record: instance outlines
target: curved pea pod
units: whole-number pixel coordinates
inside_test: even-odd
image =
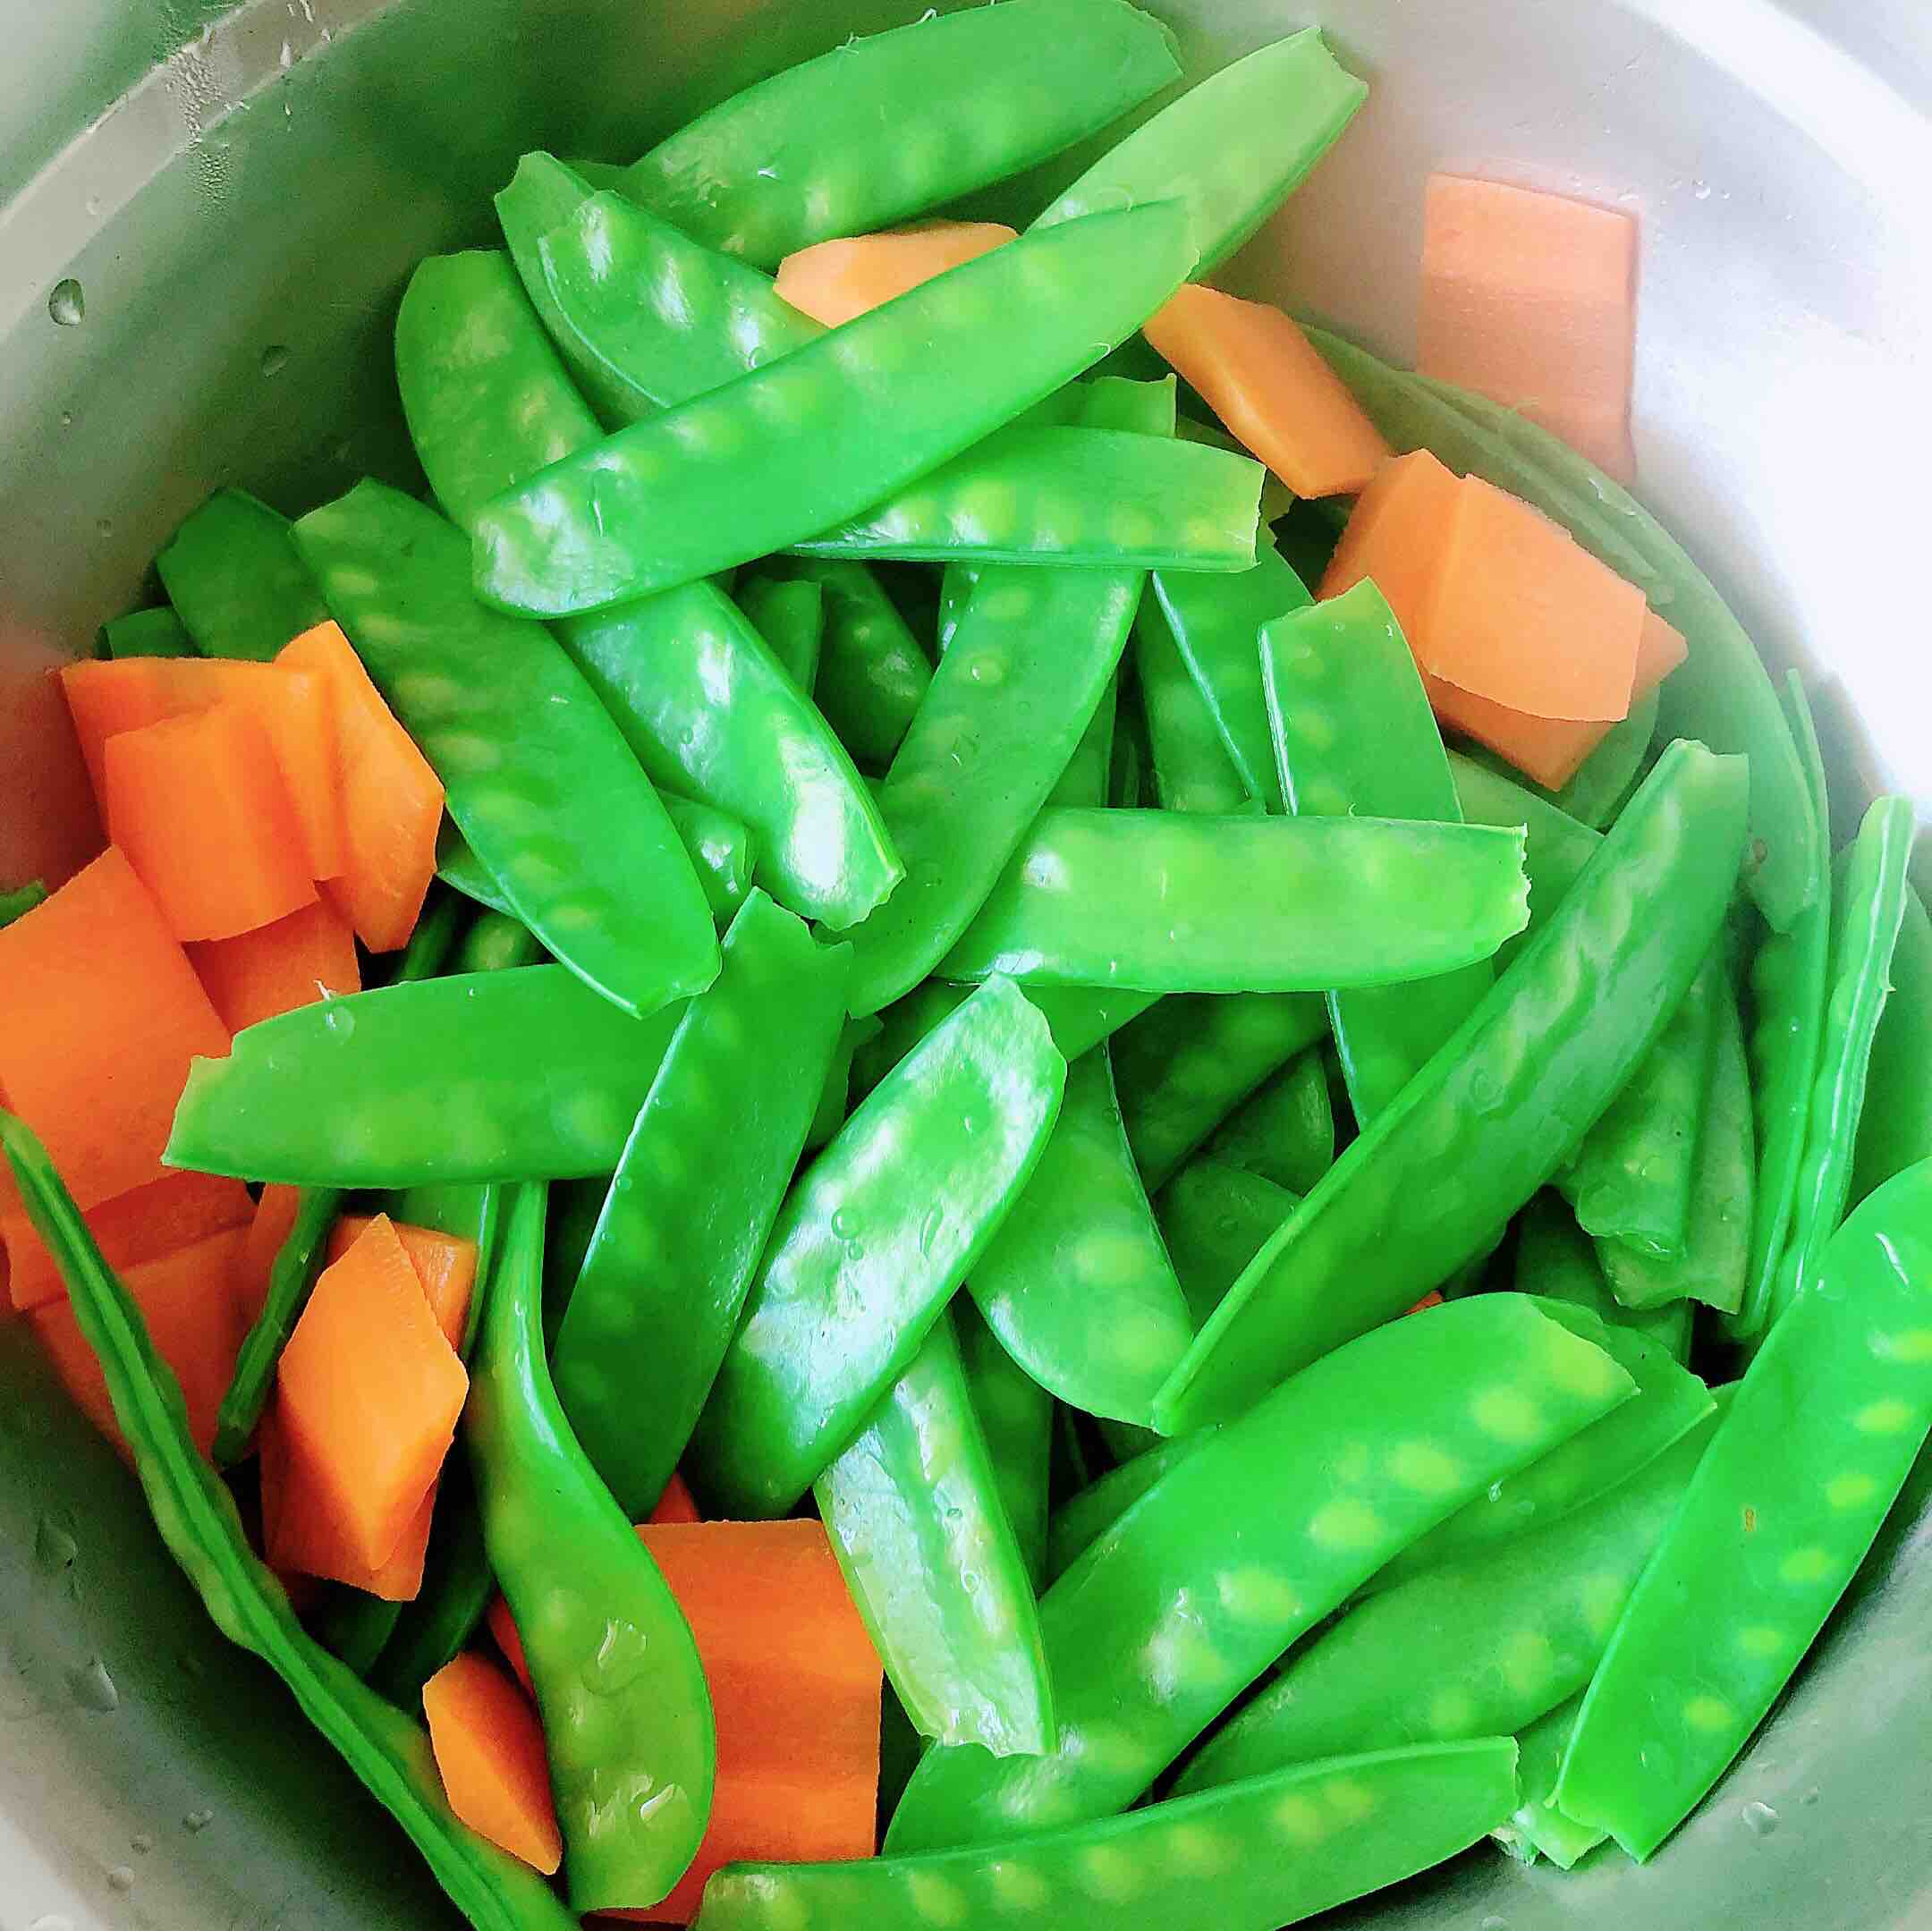
[[[1653,690],[1632,704],[1629,715],[1612,727],[1568,782],[1551,799],[1557,807],[1591,828],[1601,830],[1613,819],[1637,781],[1656,736],[1661,703],[1660,691]]]
[[[1296,817],[1363,815],[1461,822],[1464,815],[1415,661],[1392,610],[1371,580],[1338,597],[1280,616],[1261,629],[1256,656],[1280,794]],[[1487,960],[1457,971],[1399,987],[1331,991],[1327,998],[1334,1036],[1356,1120],[1366,1126],[1465,1019],[1494,982]]]
[[[1488,956],[1526,921],[1521,834],[1505,828],[1359,818],[1294,818],[1056,808],[1042,813],[969,929],[936,968],[943,978],[974,979],[1001,972],[1026,983],[1123,987],[1158,992],[1318,991],[1333,986],[1387,985],[1455,970]]]
[[[970,1397],[986,1438],[996,1484],[1030,1582],[1036,1589],[1043,1586],[1046,1553],[1054,1398],[1009,1355],[970,1300],[955,1298],[951,1309]]]
[[[818,945],[804,924],[756,892],[725,934],[720,978],[686,1008],[623,1152],[572,1292],[550,1358],[559,1398],[585,1452],[630,1520],[645,1519],[676,1469],[736,1326],[745,1294],[796,1165],[843,1029],[849,950]]]
[[[1165,1440],[1124,1461],[1074,1493],[1054,1512],[1049,1520],[1046,1575],[1055,1582],[1102,1533],[1121,1518],[1171,1469],[1217,1431],[1211,1427],[1186,1437]]]
[[[792,546],[857,513],[967,448],[1076,376],[1136,326],[1182,281],[1191,260],[1179,211],[1151,204],[1030,235],[939,275],[769,365],[589,447],[493,501],[477,520],[475,572],[481,595],[505,608],[545,616],[592,611]],[[907,409],[904,374],[916,362],[925,373],[917,410]]]
[[[538,1875],[463,1825],[450,1809],[422,1727],[366,1685],[306,1634],[280,1584],[254,1556],[229,1491],[193,1444],[179,1385],[153,1344],[140,1310],[103,1258],[83,1219],[38,1140],[21,1121],[0,1110],[0,1139],[36,1229],[58,1260],[80,1329],[94,1352],[158,1531],[225,1637],[264,1661],[285,1683],[303,1714],[410,1837],[453,1903],[479,1931],[569,1931],[575,1921]]]
[[[1560,1808],[1580,1824],[1603,1827],[1640,1860],[1657,1849],[1720,1777],[1782,1692],[1855,1572],[1927,1438],[1932,1399],[1932,1164],[1919,1164],[1888,1181],[1858,1208],[1829,1243],[1809,1286],[1782,1316],[1748,1370],[1674,1520],[1625,1609],[1584,1701],[1556,1793]]]
[[[1196,1326],[1203,1325],[1268,1239],[1284,1224],[1299,1203],[1299,1196],[1261,1174],[1203,1154],[1180,1168],[1160,1190],[1157,1205],[1159,1224]]]
[[[849,1115],[852,1104],[851,1067],[855,1057],[882,1029],[877,1016],[849,1018],[842,1029],[805,1141],[805,1150],[813,1153],[830,1142]]]
[[[1400,453],[1427,445],[1452,467],[1522,497],[1565,528],[1585,548],[1645,593],[1649,604],[1684,636],[1690,654],[1661,688],[1659,729],[1665,741],[1684,737],[1748,758],[1750,792],[1747,885],[1774,928],[1784,930],[1821,889],[1816,821],[1803,766],[1773,684],[1755,646],[1711,584],[1672,537],[1623,487],[1555,438],[1499,404],[1392,368],[1335,335],[1311,326],[1308,338],[1346,383],[1385,438]]]
[[[968,1388],[950,1318],[944,1311],[916,1355],[875,1408],[857,1437],[818,1478],[814,1496],[840,1564],[903,1707],[920,1734],[1004,1755],[1049,1749],[1055,1734],[1052,1696],[1033,1591]]]
[[[326,619],[329,614],[307,567],[291,542],[289,520],[255,497],[235,488],[222,488],[190,514],[156,556],[155,563],[171,603],[198,649],[206,656],[268,662],[293,638]]]
[[[1573,1823],[1563,1814],[1553,1800],[1562,1765],[1581,1703],[1581,1692],[1546,1713],[1518,1735],[1520,1803],[1508,1823],[1491,1834],[1511,1856],[1528,1865],[1540,1854],[1567,1872],[1606,1839],[1606,1833]]]
[[[795,683],[808,695],[812,692],[818,673],[824,629],[824,597],[817,584],[760,574],[737,586],[736,599]]]
[[[832,1931],[835,1926],[972,1923],[995,1931],[1031,1931],[1037,1925],[1100,1925],[1128,1912],[1175,1931],[1275,1931],[1445,1861],[1505,1818],[1517,1800],[1515,1743],[1505,1738],[1339,1758],[1192,1798],[1157,1803],[1124,1817],[1028,1836],[1000,1847],[832,1864],[731,1866],[706,1886],[707,1931]]]
[[[1504,1223],[1544,1183],[1632,1071],[1712,947],[1729,900],[1743,837],[1746,775],[1741,763],[1682,741],[1669,749],[1568,894],[1462,1026],[1337,1161],[1232,1290],[1158,1402],[1157,1418],[1173,1433],[1238,1410],[1286,1373],[1408,1306],[1490,1247]]]
[[[519,1631],[543,1725],[564,1851],[564,1886],[574,1912],[654,1902],[669,1892],[694,1856],[709,1817],[716,1753],[710,1697],[691,1631],[653,1559],[582,1454],[557,1399],[544,1355],[541,1317],[545,1189],[521,1187],[506,1207],[502,1261],[484,1312],[462,1430],[479,1494],[486,1547]]]
[[[871,767],[885,768],[897,750],[929,682],[932,670],[906,622],[868,566],[855,559],[798,558],[788,565],[795,576],[818,584],[824,596],[825,626],[818,678],[813,693],[815,703],[853,758]]]
[[[1251,808],[1255,799],[1227,751],[1206,703],[1190,674],[1158,602],[1144,596],[1133,627],[1133,668],[1152,758],[1153,790],[1161,809],[1223,817]],[[1105,804],[1105,798],[1085,800],[1085,803]]]
[[[1107,1050],[1101,1046],[1071,1066],[1059,1116],[1033,1176],[970,1275],[969,1289],[992,1331],[1029,1375],[1063,1401],[1089,1414],[1146,1425],[1155,1394],[1192,1340],[1193,1325],[1127,1142]]]
[[[889,1853],[993,1841],[1111,1814],[1125,1808],[1261,1673],[1418,1534],[1628,1397],[1631,1381],[1607,1357],[1516,1297],[1492,1294],[1446,1305],[1368,1334],[1305,1371],[1182,1458],[1049,1588],[1041,1613],[1061,1730],[1057,1749],[1040,1757],[997,1759],[974,1749],[935,1748],[921,1760],[886,1834]],[[1372,1410],[1381,1418],[1366,1442],[1361,1418]],[[1337,1454],[1342,1442],[1365,1442],[1359,1456]],[[1388,1404],[1399,1389],[1399,1422]]]
[[[1210,1135],[1203,1150],[1205,1158],[1254,1173],[1297,1196],[1305,1194],[1333,1164],[1335,1153],[1335,1122],[1324,1054],[1311,1046],[1275,1073]]]
[[[986,986],[922,1043],[871,1095],[794,1187],[778,1217],[691,1445],[687,1472],[715,1512],[735,1518],[783,1516],[857,1433],[881,1394],[909,1364],[938,1313],[978,1258],[1032,1172],[1059,1109],[1065,1069],[1041,1018],[1009,982]]]
[[[1116,145],[1039,216],[1036,227],[1083,216],[1091,211],[1177,196],[1188,213],[1190,241],[1199,259],[1193,278],[1203,277],[1249,238],[1294,190],[1342,133],[1367,97],[1367,86],[1336,64],[1319,31],[1310,28],[1255,51],[1198,84]]]
[[[1556,909],[1599,848],[1603,837],[1555,807],[1541,794],[1453,750],[1447,754],[1463,817],[1470,823],[1523,826],[1526,835],[1525,868],[1530,882],[1530,919],[1524,933],[1498,951],[1497,968],[1502,970]]]
[[[1644,1566],[1662,1537],[1710,1440],[1710,1410],[1705,1426],[1589,1506],[1537,1533],[1419,1573],[1361,1603],[1288,1660],[1277,1679],[1204,1746],[1176,1780],[1175,1791],[1185,1794],[1354,1749],[1446,1741],[1518,1731],[1586,1686]]]
[[[1566,1205],[1551,1190],[1535,1196],[1520,1216],[1513,1284],[1515,1291],[1582,1308],[1610,1325],[1630,1328],[1657,1345],[1682,1365],[1688,1359],[1691,1336],[1691,1309],[1688,1301],[1675,1301],[1642,1313],[1624,1307],[1610,1292],[1597,1249],[1578,1227]]]
[[[245,1029],[226,1058],[194,1062],[164,1157],[170,1165],[267,1181],[393,1189],[425,1182],[580,1176],[612,1172],[681,1014],[676,1005],[636,1021],[592,992],[561,966],[534,966],[404,984],[313,1004]]]
[[[542,627],[491,612],[472,597],[462,537],[432,511],[389,487],[369,480],[295,525],[295,542],[384,696],[444,780],[449,811],[519,917],[561,961],[623,1010],[639,1016],[702,988],[717,970],[716,936],[691,864],[657,795],[589,686]]]
[[[1851,1198],[1854,1205],[1904,1167],[1932,1154],[1932,923],[1918,894],[1908,882],[1904,894],[1904,910],[1891,966],[1892,989],[1875,1037],[1859,1131]]]

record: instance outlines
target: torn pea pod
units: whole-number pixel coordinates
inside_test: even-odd
[[[1512,1857],[1527,1865],[1541,1855],[1566,1872],[1606,1839],[1607,1833],[1572,1823],[1555,1805],[1555,1794],[1562,1764],[1581,1704],[1580,1691],[1530,1725],[1518,1735],[1520,1804],[1508,1823],[1491,1834]]]

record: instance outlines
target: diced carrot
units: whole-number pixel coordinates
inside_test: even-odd
[[[231,938],[198,942],[188,948],[191,960],[227,1028],[233,1032],[331,995],[360,990],[360,963],[352,929],[338,910],[326,900],[319,900],[274,922]]]
[[[787,256],[779,266],[775,283],[776,293],[792,307],[828,326],[838,326],[904,293],[922,283],[1015,239],[1015,230],[999,223],[940,221],[912,227],[817,243]]]
[[[680,1472],[674,1470],[648,1519],[650,1525],[700,1522],[702,1518],[691,1493]]]
[[[1323,578],[1318,594],[1323,600],[1335,597],[1372,577],[1411,645],[1431,597],[1436,564],[1458,503],[1460,479],[1428,450],[1419,450],[1385,462],[1357,500]]]
[[[269,1183],[263,1186],[250,1224],[247,1239],[238,1261],[236,1292],[244,1324],[251,1326],[266,1305],[269,1277],[275,1260],[295,1226],[303,1190],[293,1185]]]
[[[411,1602],[420,1592],[437,1486],[434,1482],[408,1523],[389,1559],[373,1569],[361,1563],[352,1546],[350,1530],[309,1460],[280,1424],[278,1404],[270,1408],[258,1431],[261,1499],[265,1558],[278,1574],[338,1581],[388,1601]]]
[[[1647,610],[1639,645],[1633,683],[1633,700],[1646,696],[1686,661],[1689,653],[1687,641],[1680,632],[1653,611]]]
[[[432,768],[384,702],[339,626],[331,621],[305,632],[284,648],[275,663],[317,673],[334,695],[338,791],[342,801],[344,857],[342,869],[326,879],[327,894],[372,952],[387,952],[406,944],[435,873],[436,843],[443,810],[444,789]]]
[[[1475,391],[1521,412],[1566,441],[1617,479],[1628,483],[1635,469],[1628,424],[1634,341],[1635,222],[1628,216],[1550,194],[1493,182],[1439,175],[1430,178],[1426,195],[1418,365],[1423,374]]]
[[[246,1188],[238,1179],[174,1170],[85,1211],[84,1217],[108,1265],[120,1271],[159,1258],[230,1228],[246,1228],[255,1210]],[[21,1209],[0,1215],[0,1240],[4,1242],[9,1266],[9,1286],[14,1308],[24,1311],[64,1299],[67,1291],[56,1264]]]
[[[1180,289],[1145,326],[1146,339],[1204,398],[1230,431],[1300,496],[1317,497],[1362,491],[1391,453],[1388,446],[1350,392],[1291,318],[1273,305],[1246,301],[1198,284]]]
[[[174,934],[182,940],[225,939],[273,922],[315,901],[316,893],[293,808],[258,718],[241,705],[225,703],[109,738],[104,752],[104,809],[111,836],[158,902]]]
[[[38,1134],[83,1211],[161,1176],[160,1156],[193,1056],[226,1054],[230,1037],[157,905],[122,853],[111,848],[37,908],[0,931],[0,1083],[11,1105]],[[0,1173],[0,1208],[18,1208],[21,1201],[10,1172]]]
[[[1415,1314],[1443,1304],[1444,1297],[1440,1292],[1433,1290],[1420,1300],[1411,1309],[1407,1310],[1407,1314]]]
[[[536,1712],[527,1697],[493,1664],[479,1654],[467,1652],[445,1665],[424,1685],[423,1700],[433,1752],[450,1806],[462,1822],[497,1847],[548,1876],[562,1863],[562,1842],[552,1797],[544,1740]]]
[[[295,1477],[340,1526],[349,1554],[359,1565],[375,1571],[389,1561],[420,1508],[448,1451],[469,1377],[431,1311],[420,1281],[387,1215],[377,1215],[340,1261],[324,1268],[283,1352],[277,1376],[277,1418]]]
[[[62,671],[62,683],[98,800],[105,809],[105,745],[110,737],[227,702],[241,703],[257,717],[267,735],[300,825],[310,877],[326,878],[342,870],[343,849],[333,691],[327,680],[293,667],[208,658],[138,658],[71,664]]]
[[[477,1272],[478,1252],[475,1241],[434,1230],[394,1222],[394,1232],[418,1275],[436,1322],[453,1349],[461,1346]],[[326,1258],[330,1265],[342,1258],[372,1223],[369,1215],[343,1215],[332,1228]]]

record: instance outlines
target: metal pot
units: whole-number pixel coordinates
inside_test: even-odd
[[[97,622],[138,602],[152,551],[210,487],[238,481],[294,510],[366,470],[411,480],[390,377],[389,324],[404,275],[420,254],[489,236],[489,197],[526,147],[626,158],[693,111],[760,73],[915,12],[904,0],[783,5],[766,0],[255,0],[225,14],[218,0],[0,0],[13,81],[0,119],[0,881],[72,868],[97,837],[68,733],[39,669],[86,648]],[[1319,311],[1400,356],[1410,349],[1422,178],[1437,166],[1480,172],[1633,206],[1645,223],[1636,431],[1647,495],[1728,589],[1769,657],[1818,672],[1843,803],[1878,780],[1932,799],[1923,624],[1894,606],[1924,534],[1910,459],[1932,445],[1932,392],[1921,348],[1932,277],[1932,30],[1920,0],[1326,0],[1321,22],[1375,94],[1339,150],[1224,279]],[[63,1402],[19,1324],[0,1319],[0,1920],[10,1930],[393,1930],[454,1921],[411,1853],[263,1670],[221,1642],[156,1539],[134,1482]],[[1901,1931],[1932,1921],[1932,1521],[1923,1469],[1794,1691],[1694,1824],[1642,1871],[1610,1856],[1570,1879],[1480,1853],[1345,1915],[1349,1922],[1540,1931],[1777,1925]],[[1161,0],[1197,74],[1307,19],[1308,0]],[[1023,217],[1080,156],[989,199]]]

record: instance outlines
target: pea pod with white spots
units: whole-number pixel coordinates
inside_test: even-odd
[[[1123,1810],[1270,1664],[1415,1537],[1495,1481],[1521,1469],[1630,1396],[1631,1381],[1607,1356],[1517,1297],[1487,1294],[1385,1326],[1319,1361],[1188,1452],[1050,1588],[1041,1607],[1060,1728],[1058,1749],[1039,1757],[996,1759],[980,1750],[941,1747],[927,1752],[890,1825],[886,1845],[894,1853],[1003,1839]]]
[[[1216,1430],[1210,1428],[1189,1436],[1163,1441],[1119,1463],[1066,1498],[1050,1517],[1046,1572],[1049,1581],[1056,1581],[1080,1554],[1174,1466],[1211,1437]]]
[[[1464,820],[1474,823],[1522,826],[1526,834],[1525,868],[1530,881],[1530,921],[1524,932],[1497,953],[1496,968],[1502,970],[1555,911],[1602,843],[1602,835],[1570,817],[1539,793],[1455,750],[1447,754]]]
[[[1312,1045],[1287,1063],[1223,1122],[1203,1146],[1203,1157],[1256,1174],[1296,1196],[1304,1195],[1333,1164],[1336,1148],[1336,1129],[1325,1051]]]
[[[1299,1204],[1300,1196],[1258,1172],[1228,1164],[1205,1153],[1183,1165],[1160,1190],[1157,1206],[1159,1224],[1197,1327],[1206,1322],[1248,1266]]]
[[[1625,1308],[1613,1294],[1606,1280],[1598,1251],[1576,1225],[1566,1204],[1552,1190],[1540,1193],[1529,1203],[1519,1220],[1513,1284],[1516,1291],[1572,1304],[1589,1311],[1609,1324],[1629,1327],[1657,1343],[1681,1364],[1688,1359],[1691,1337],[1691,1307],[1682,1300],[1642,1312]]]
[[[1932,1427],[1932,1163],[1920,1163],[1889,1181],[1857,1208],[1826,1246],[1804,1290],[1778,1320],[1738,1387],[1675,1519],[1626,1607],[1583,1704],[1556,1793],[1561,1809],[1581,1825],[1603,1827],[1640,1860],[1655,1852],[1725,1771],[1790,1680],[1861,1563]]]
[[[931,668],[906,622],[866,563],[852,559],[796,558],[787,564],[792,575],[818,584],[824,596],[825,626],[814,701],[854,758],[869,768],[886,768],[899,747],[931,678]]]

